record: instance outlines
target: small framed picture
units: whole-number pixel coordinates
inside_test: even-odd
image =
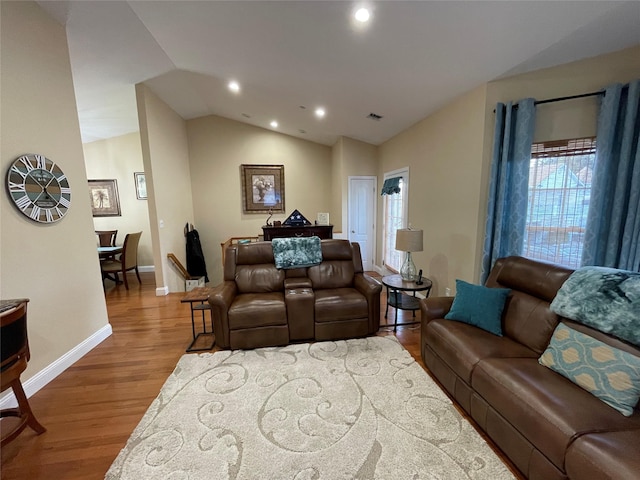
[[[316,223],[319,225],[329,225],[329,213],[318,213],[317,215],[317,219]]]
[[[145,174],[144,172],[135,172],[134,174],[136,194],[136,199],[143,200],[147,199],[147,188]]]
[[[92,213],[94,217],[116,216],[121,216],[121,213],[116,179],[111,179],[107,180],[88,180],[90,200],[92,208]]]

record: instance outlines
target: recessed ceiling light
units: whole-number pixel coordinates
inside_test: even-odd
[[[321,118],[323,118],[324,117],[326,112],[325,112],[324,108],[320,107],[318,107],[317,109],[316,107],[315,113],[316,117]]]
[[[271,127],[273,128],[277,128],[279,124],[278,123],[276,120],[274,120],[270,122]]]
[[[355,12],[354,16],[357,21],[364,23],[370,20],[370,13],[368,9],[364,8],[360,8]]]
[[[228,85],[229,90],[235,93],[238,93],[240,90],[240,86],[238,82],[234,81],[230,81]]]

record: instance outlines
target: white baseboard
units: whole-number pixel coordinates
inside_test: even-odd
[[[109,323],[89,337],[30,378],[23,383],[26,396],[30,397],[54,379],[91,350],[98,345],[112,334],[112,328]],[[17,406],[17,402],[12,391],[10,390],[4,395],[0,397],[0,408],[11,408]]]
[[[169,291],[169,287],[168,286],[164,286],[162,287],[156,288],[156,296],[164,296],[168,295]]]
[[[138,267],[138,271],[142,273],[143,272],[147,273],[151,272],[151,273],[155,272],[155,269],[154,265],[150,265],[146,266],[140,266]]]

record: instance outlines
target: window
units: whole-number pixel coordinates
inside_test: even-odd
[[[532,144],[529,176],[527,223],[524,242],[523,255],[529,258],[557,263],[572,268],[579,268],[581,261],[585,229],[590,198],[591,184],[595,163],[595,154],[596,142],[595,137],[584,138]]]
[[[400,192],[389,195],[383,195],[384,201],[383,250],[383,265],[393,271],[399,272],[401,266],[404,259],[404,252],[397,251],[395,248],[396,231],[401,228],[405,228],[407,224],[408,179],[409,172],[407,168],[384,174],[384,180],[395,177],[400,177],[399,184]]]

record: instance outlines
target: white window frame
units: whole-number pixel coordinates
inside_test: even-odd
[[[402,177],[402,184],[400,194],[389,195],[383,195],[383,228],[382,241],[383,245],[382,254],[382,259],[383,267],[395,273],[399,272],[401,266],[404,259],[401,252],[395,251],[395,237],[397,228],[407,228],[408,224],[409,173],[409,166],[403,168],[384,173],[384,180],[395,177]],[[394,197],[400,195],[401,207],[401,221],[399,225],[397,221],[390,222],[389,215],[389,201],[398,199]]]

